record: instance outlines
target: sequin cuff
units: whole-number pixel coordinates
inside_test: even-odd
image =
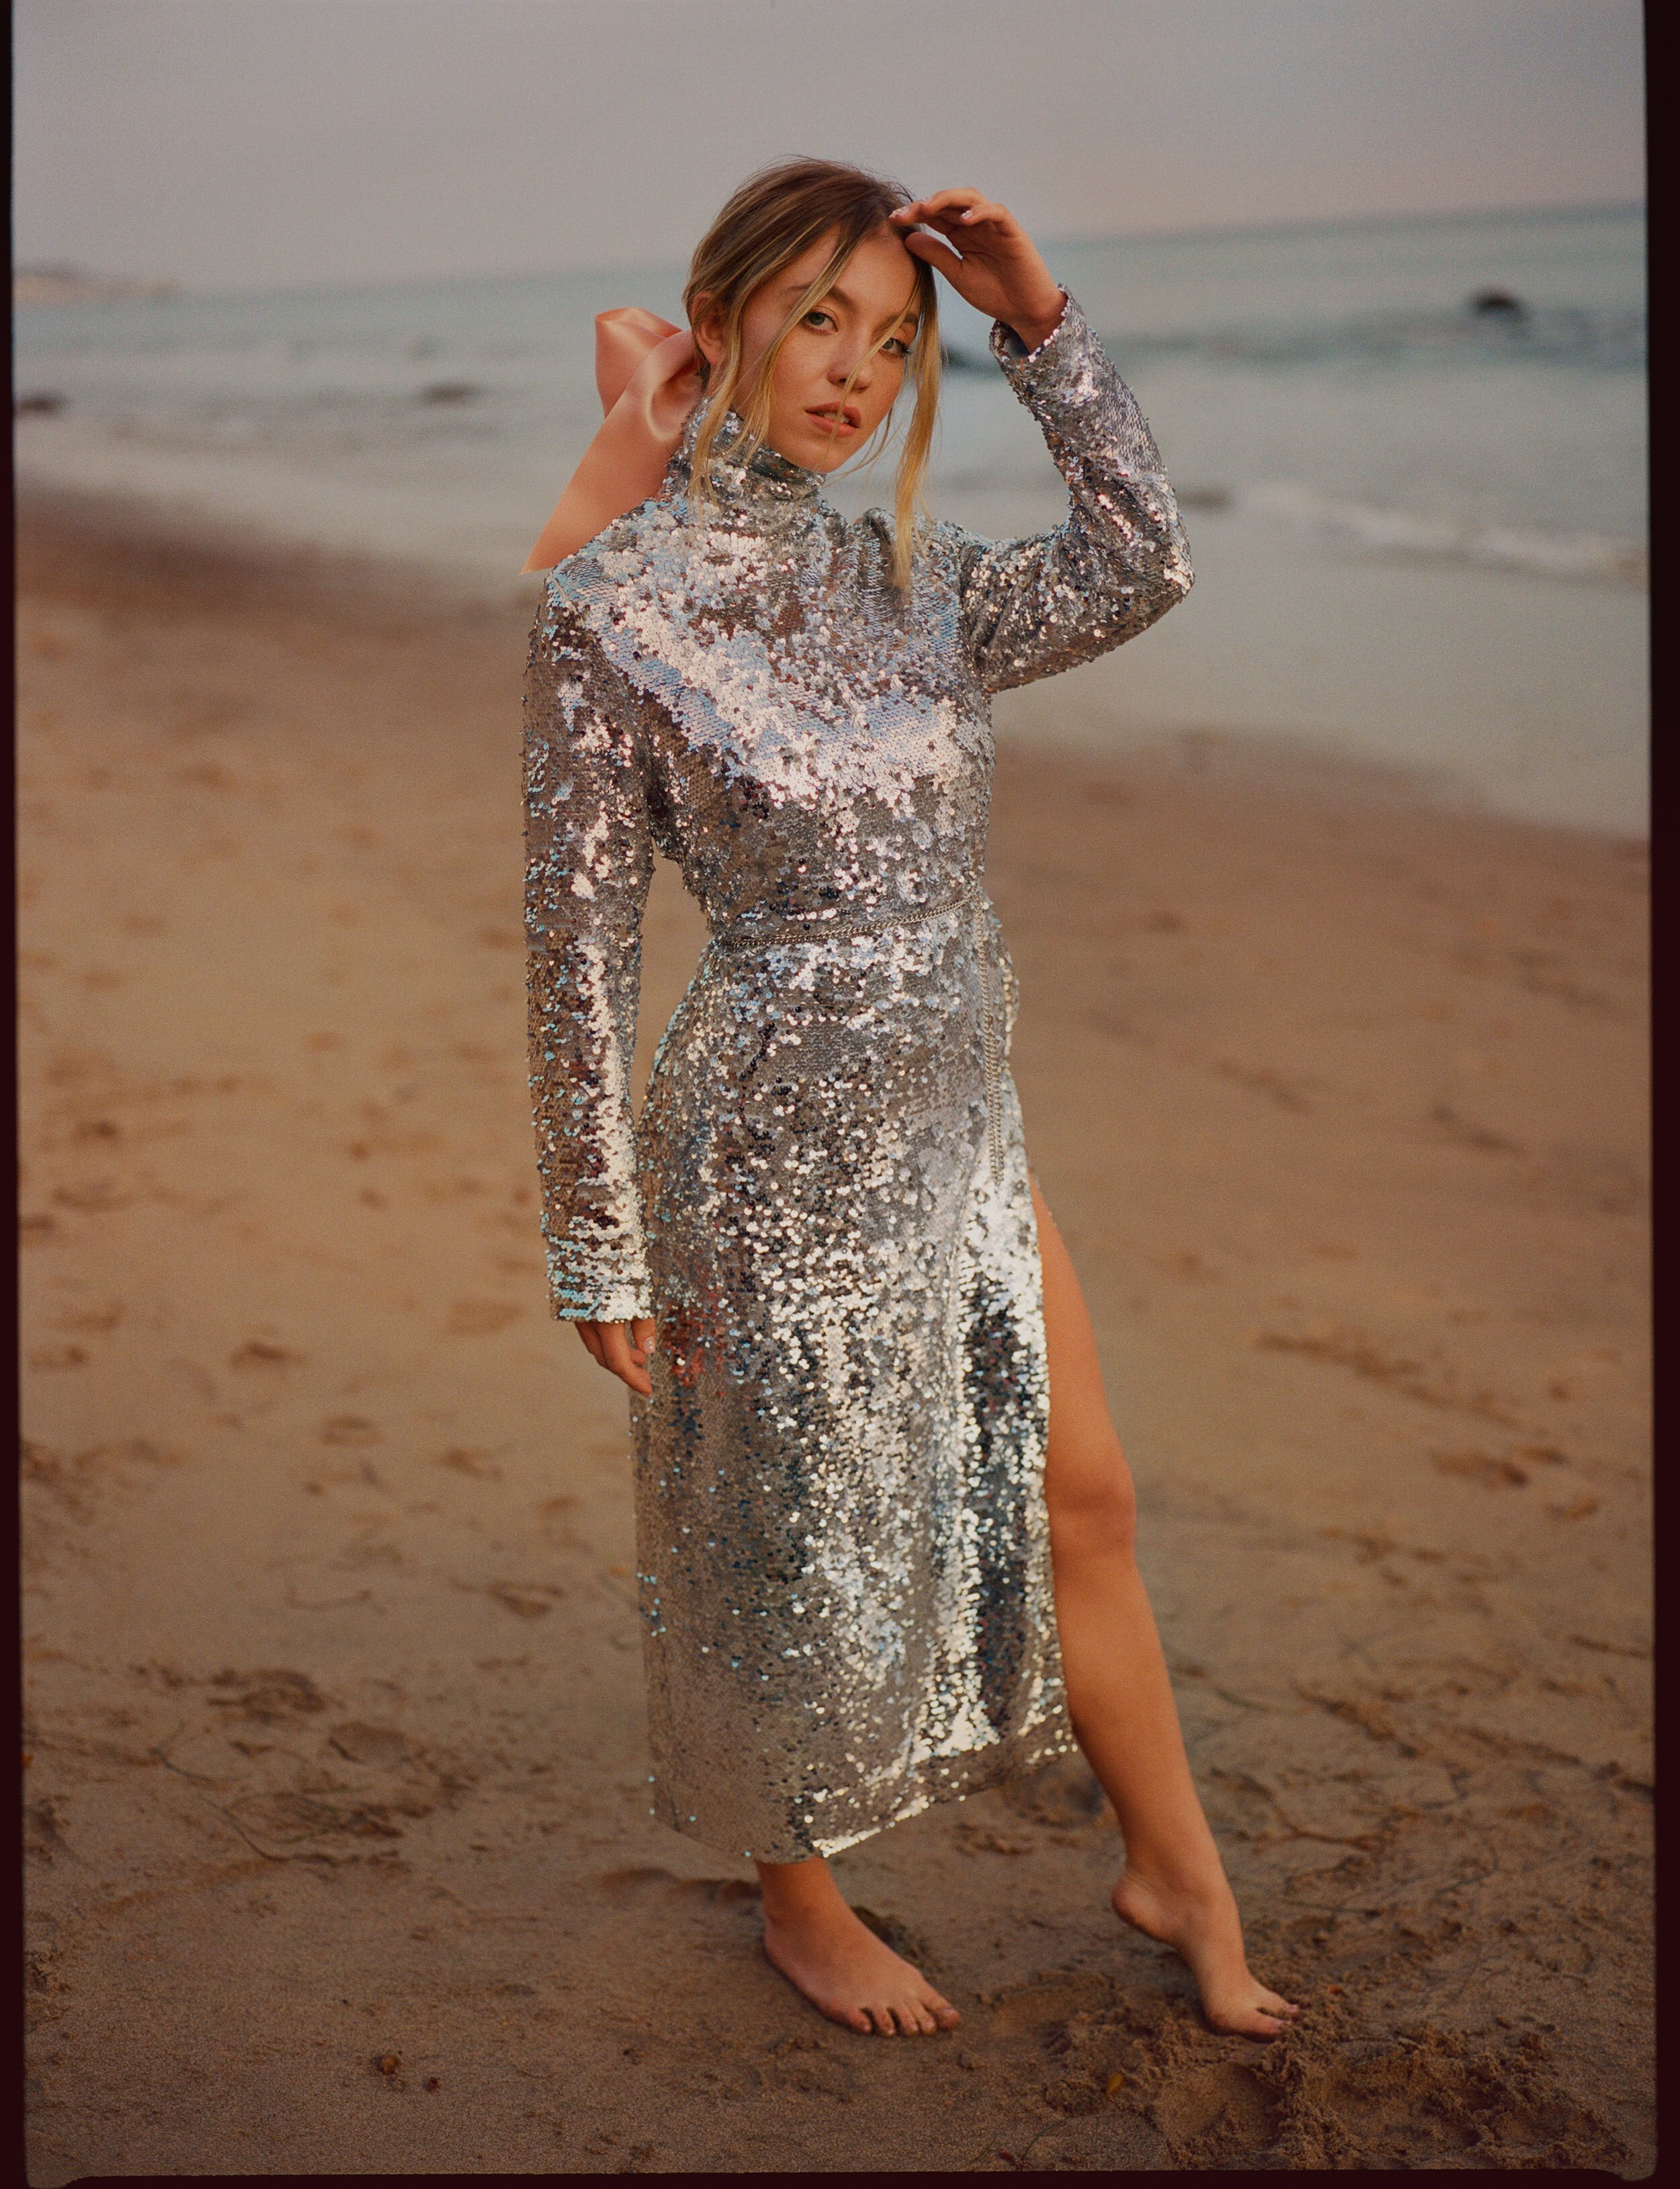
[[[1067,325],[1072,300],[1064,288],[1062,311],[1056,325],[1035,348],[1029,350],[1013,326],[1001,320],[994,321],[989,339],[993,354],[1000,362],[1034,361],[1043,358],[1062,334]]]
[[[579,1286],[575,1257],[568,1252],[551,1247],[547,1254],[552,1310],[557,1320],[575,1321],[625,1322],[653,1317],[650,1284],[645,1276],[604,1289]]]
[[[1075,299],[1068,296],[1057,328],[1033,351],[1027,353],[1015,331],[1000,321],[993,324],[990,346],[1010,383],[1052,439],[1052,454],[1057,439],[1095,451],[1100,444],[1106,469],[1126,475],[1165,480],[1161,457],[1135,398],[1118,375]]]

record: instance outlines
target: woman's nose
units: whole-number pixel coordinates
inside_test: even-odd
[[[830,362],[829,376],[834,386],[844,386],[849,379],[854,388],[861,389],[868,387],[878,353],[873,349],[851,359],[834,359]]]

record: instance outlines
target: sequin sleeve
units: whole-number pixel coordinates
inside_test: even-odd
[[[524,789],[529,1062],[552,1308],[561,1320],[625,1321],[653,1314],[633,1151],[630,1078],[640,987],[641,922],[652,873],[648,747],[638,699],[586,633],[552,604],[552,594],[534,629],[525,691]]]
[[[994,325],[991,347],[1016,394],[1034,414],[1069,492],[1070,507],[1063,524],[1044,535],[996,544],[963,534],[957,557],[964,631],[980,680],[986,690],[1001,690],[1064,670],[1117,647],[1153,624],[1190,590],[1191,570],[1178,507],[1137,401],[1115,370],[1075,301],[1069,297],[1056,330],[1030,354],[1010,328]]]

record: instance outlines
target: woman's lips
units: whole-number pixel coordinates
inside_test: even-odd
[[[833,407],[809,409],[807,414],[820,428],[839,436],[857,432],[860,421],[858,413],[852,406],[847,405],[843,413]]]

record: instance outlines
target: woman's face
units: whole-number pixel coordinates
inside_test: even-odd
[[[801,467],[823,472],[834,471],[866,443],[890,411],[902,384],[905,360],[917,331],[917,263],[896,232],[883,227],[858,245],[834,288],[789,332],[775,365],[766,439],[772,450]],[[735,408],[743,410],[751,395],[759,365],[789,312],[823,269],[833,250],[833,235],[819,240],[750,297],[744,316],[743,387]],[[721,328],[716,316],[702,307],[693,329],[697,346],[714,366],[723,355]]]

